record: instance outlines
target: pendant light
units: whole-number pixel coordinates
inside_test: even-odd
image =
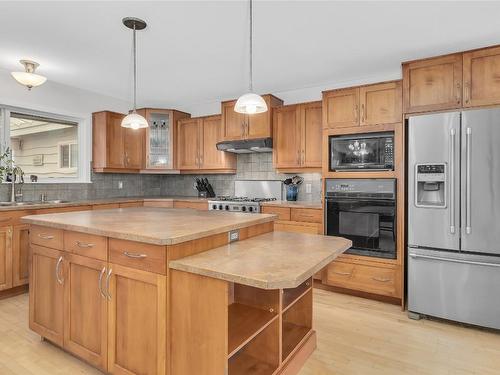
[[[24,66],[25,70],[24,72],[11,72],[12,77],[19,83],[25,86],[30,90],[34,87],[41,85],[46,82],[47,78],[43,76],[34,73],[39,64],[33,61],[27,60],[20,60],[19,62]]]
[[[134,129],[147,128],[148,124],[147,120],[136,112],[137,73],[136,61],[137,57],[136,50],[136,31],[145,29],[147,25],[146,22],[140,19],[132,17],[127,17],[122,20],[124,25],[128,28],[133,30],[133,98],[133,110],[129,112],[129,114],[122,119],[121,125],[122,127]]]
[[[253,114],[266,112],[268,110],[267,105],[265,101],[260,95],[253,93],[253,1],[249,0],[250,20],[250,50],[249,57],[250,55],[249,68],[249,93],[243,95],[239,97],[235,105],[234,110],[239,113],[248,114]]]

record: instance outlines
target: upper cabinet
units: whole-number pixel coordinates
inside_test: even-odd
[[[221,116],[220,115],[195,118],[188,118],[178,121],[177,126],[177,149],[178,167],[182,173],[187,173],[191,172],[196,173],[204,172],[211,173],[235,173],[236,167],[236,155],[217,150],[216,145],[221,140],[222,136]]]
[[[308,168],[321,168],[322,132],[322,106],[321,102],[314,102],[301,104],[284,106],[274,110],[273,158],[274,168],[285,170],[298,170]]]
[[[268,111],[264,113],[249,115],[240,114],[234,111],[234,106],[237,100],[222,102],[221,108],[222,116],[223,140],[256,139],[270,137],[272,137],[272,118],[273,108],[281,106],[283,102],[282,100],[271,95],[262,95],[268,107]]]
[[[143,167],[144,161],[144,129],[139,129],[135,130],[121,127],[121,121],[125,115],[118,113],[107,111],[93,113],[93,168],[95,172],[137,172]]]
[[[343,89],[334,90],[323,92],[323,126],[326,128],[348,128],[360,126],[366,126],[396,123],[402,121],[401,86],[401,81],[392,81],[383,83]]]
[[[405,113],[421,112],[438,110],[458,108],[462,106],[462,53],[403,63],[404,106]]]
[[[468,107],[499,104],[500,102],[500,46],[463,53],[463,80],[464,87],[463,91],[464,103],[464,107]]]

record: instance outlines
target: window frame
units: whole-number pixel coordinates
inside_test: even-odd
[[[65,171],[76,172],[78,168],[79,167],[71,167],[72,161],[72,156],[71,158],[72,153],[71,149],[74,145],[78,146],[78,142],[70,141],[62,141],[64,142],[59,142],[57,143],[58,151],[58,169],[62,169]],[[65,167],[61,166],[61,147],[63,146],[68,146],[68,167]]]
[[[10,130],[9,121],[11,112],[28,115],[50,118],[57,120],[73,122],[77,124],[77,139],[75,143],[78,145],[78,160],[77,175],[74,177],[48,177],[38,176],[38,180],[36,183],[60,184],[63,183],[91,183],[91,172],[90,168],[91,156],[91,152],[88,150],[91,144],[91,130],[85,131],[86,128],[91,129],[89,120],[84,118],[39,111],[23,108],[4,105],[0,105],[0,150],[3,152],[6,148],[10,146]],[[25,183],[31,183],[29,176],[25,176]]]

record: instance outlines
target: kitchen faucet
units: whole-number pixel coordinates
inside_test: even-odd
[[[11,201],[12,203],[16,202],[16,197],[20,196],[21,197],[22,197],[22,193],[20,188],[18,193],[16,193],[15,188],[17,176],[19,176],[20,182],[18,183],[23,184],[24,182],[24,174],[20,167],[16,167],[12,169],[11,180]]]

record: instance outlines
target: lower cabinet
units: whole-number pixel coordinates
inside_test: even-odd
[[[27,224],[13,226],[12,233],[12,287],[28,284],[29,280],[29,225]]]
[[[12,287],[12,248],[11,244],[12,240],[12,226],[5,226],[0,228],[0,291],[3,290],[8,289]]]
[[[323,208],[292,208],[284,206],[273,205],[265,206],[262,207],[262,213],[266,213],[278,215],[278,219],[274,223],[274,231],[280,231],[311,234],[323,234]]]

